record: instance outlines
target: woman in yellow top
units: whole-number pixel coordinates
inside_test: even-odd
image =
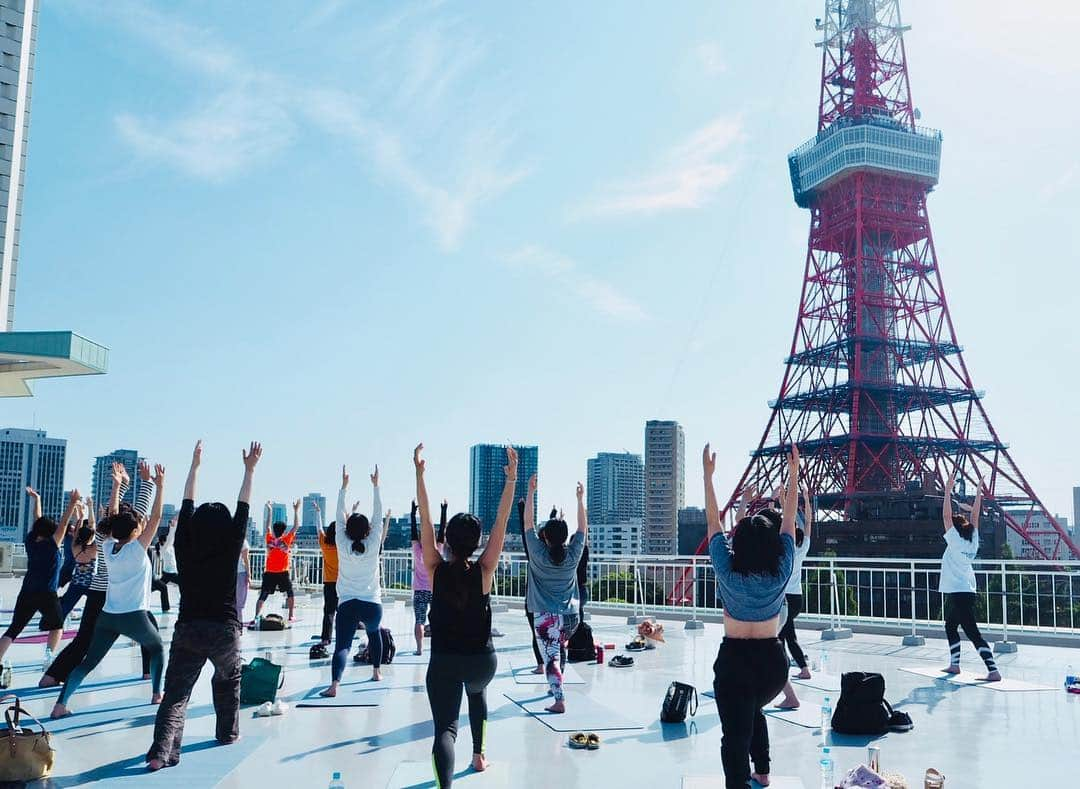
[[[332,629],[338,604],[338,597],[336,589],[339,562],[336,541],[336,522],[331,522],[328,527],[324,527],[324,517],[317,501],[313,501],[315,511],[319,543],[323,558],[323,590],[324,602],[321,641],[324,646],[331,644],[332,634]]]

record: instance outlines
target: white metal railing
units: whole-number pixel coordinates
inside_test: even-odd
[[[841,624],[884,624],[913,629],[941,625],[943,597],[937,590],[941,561],[925,560],[829,557],[808,557],[802,569],[805,619]],[[980,600],[978,615],[980,624],[1002,630],[1007,641],[1009,631],[1080,636],[1080,562],[989,560],[974,563]],[[718,596],[712,566],[707,556],[615,556],[591,555],[588,571],[589,604],[592,610],[633,608],[636,613],[676,613],[694,618],[722,611],[723,602]],[[504,553],[496,577],[495,597],[505,601],[523,598],[527,563],[523,553]],[[293,584],[311,591],[321,586],[322,559],[320,550],[294,549],[292,555]],[[412,551],[387,551],[383,555],[383,588],[403,590],[411,589]],[[264,551],[251,551],[252,581],[261,579],[265,557]]]

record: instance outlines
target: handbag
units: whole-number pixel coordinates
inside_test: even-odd
[[[277,614],[269,614],[264,616],[260,617],[258,630],[263,631],[282,631],[286,629],[286,624],[284,618]]]
[[[52,747],[49,734],[38,720],[20,705],[14,696],[9,696],[4,699],[15,699],[15,704],[4,711],[8,729],[0,734],[0,782],[27,782],[49,777],[54,764],[55,751]],[[20,728],[20,714],[24,714],[37,724],[39,731]]]
[[[698,708],[698,696],[696,688],[689,684],[673,681],[669,687],[662,705],[660,720],[665,723],[679,723],[684,722],[688,714],[693,718]]]
[[[251,662],[243,665],[241,671],[240,696],[241,704],[260,704],[274,701],[278,690],[284,685],[283,667],[263,658],[254,658]]]

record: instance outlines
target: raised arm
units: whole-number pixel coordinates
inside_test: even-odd
[[[784,492],[784,499],[782,507],[782,523],[780,531],[781,535],[786,534],[795,539],[796,517],[799,499],[799,463],[800,457],[797,445],[793,444],[788,459],[788,476],[787,487]]]
[[[337,530],[338,534],[344,534],[346,523],[348,517],[345,500],[350,478],[346,466],[342,465],[342,480],[336,507],[336,516]]]
[[[981,479],[977,483],[976,495],[972,507],[970,522],[977,536],[978,531],[979,521],[982,508],[983,496],[984,489]]]
[[[942,514],[945,533],[953,528],[952,494],[956,476],[955,467],[947,479],[943,496],[943,507]]]
[[[117,514],[119,510],[119,503],[126,490],[127,471],[120,462],[114,462],[112,466],[112,486],[106,514],[111,515]]]
[[[518,457],[516,450],[508,445],[506,449],[507,462],[504,468],[504,487],[497,511],[494,525],[484,550],[480,557],[479,562],[489,583],[498,565],[504,543],[507,525],[513,505],[517,477]]]
[[[92,498],[88,497],[85,500],[86,504],[87,524],[92,533],[96,531],[96,505]]]
[[[194,448],[187,478],[185,484],[183,498],[195,502],[198,471],[201,464],[202,444],[201,440],[198,440]]]
[[[802,491],[803,501],[803,508],[804,520],[803,529],[805,539],[809,539],[812,533],[813,521],[813,513],[812,498],[809,492],[808,488],[804,487]]]
[[[262,448],[260,442],[251,442],[247,452],[242,450],[242,458],[245,469],[245,471],[237,501],[250,505],[252,493],[254,472],[257,465],[261,458]]]
[[[35,522],[43,516],[42,501],[40,493],[28,485],[26,491],[27,495],[33,500],[34,512],[33,518]]]
[[[177,527],[177,519],[175,516],[170,522],[166,533],[165,548],[166,550],[173,549]]]
[[[53,535],[53,539],[58,547],[62,544],[67,527],[78,504],[79,500],[79,493],[77,489],[73,489],[70,494],[69,500],[62,517]]]
[[[707,538],[710,542],[715,535],[722,532],[722,528],[713,479],[715,471],[716,455],[711,450],[711,446],[707,443],[704,448],[702,457],[703,465],[705,504],[705,511],[707,523]]]
[[[423,444],[421,443],[414,448],[414,465],[416,477],[416,496],[420,519],[420,540],[424,565],[431,575],[443,560],[436,546],[436,538],[430,512],[430,507],[424,474],[426,470],[426,461],[422,458]]]
[[[420,537],[418,529],[418,523],[417,519],[418,507],[416,500],[414,499],[411,506],[410,521],[410,538],[412,543],[420,543]]]
[[[145,550],[156,537],[162,515],[165,477],[165,468],[160,464],[155,464],[153,480],[155,491],[153,503],[150,513],[138,540]]]
[[[436,545],[442,545],[445,541],[445,535],[448,518],[448,503],[446,499],[443,499],[441,503],[440,512],[440,522],[437,534],[436,535]]]
[[[384,515],[382,506],[379,482],[379,470],[377,464],[373,473],[369,476],[373,487],[373,500],[372,513],[370,521],[370,525],[373,530],[377,528],[381,530],[376,536],[381,549],[385,533]]]
[[[523,532],[535,530],[535,507],[534,503],[537,490],[537,475],[534,473],[530,478],[527,487],[527,493],[524,505],[523,522],[522,526]]]
[[[300,524],[300,514],[302,503],[300,499],[294,500],[293,509],[293,519],[291,528],[285,534],[291,534],[297,532]]]
[[[757,494],[756,489],[752,487],[748,487],[743,490],[740,499],[735,518],[737,523],[748,515],[751,502],[755,499]]]
[[[317,499],[313,499],[312,503],[315,514],[315,523],[317,531],[321,535],[325,535],[325,518]]]
[[[579,481],[576,486],[577,508],[577,514],[578,526],[577,531],[587,535],[588,523],[584,495],[585,490],[583,484]]]

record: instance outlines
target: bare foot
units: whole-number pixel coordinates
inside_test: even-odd
[[[151,678],[151,675],[149,674],[143,674],[142,677],[143,681],[152,679]]]
[[[483,754],[474,754],[472,758],[472,766],[475,771],[480,772],[485,771],[489,765],[489,762]]]
[[[337,683],[332,683],[328,688],[320,692],[319,696],[326,698],[332,698],[336,697],[337,693]]]
[[[538,665],[531,673],[539,675],[544,673],[545,669],[543,665]]]
[[[378,682],[382,680],[382,675],[380,670],[376,669],[373,670],[372,681],[374,682]]]
[[[560,714],[565,713],[566,708],[563,701],[556,701],[550,706],[544,709],[551,713]]]
[[[59,719],[71,715],[71,711],[64,705],[56,703],[50,714],[51,719]]]
[[[989,672],[985,680],[987,682],[998,682],[1002,680],[1002,676],[999,671],[995,670],[996,671]]]
[[[163,694],[159,693],[152,694],[151,704],[160,704],[162,700],[162,695]]]
[[[951,665],[942,670],[946,673],[954,675],[960,674],[961,670],[959,666]]]
[[[790,699],[785,697],[780,704],[776,705],[778,709],[787,710],[795,710],[800,707],[800,703],[798,699]]]
[[[807,667],[801,670],[799,674],[796,675],[796,678],[804,680],[812,679],[812,675],[809,668]]]
[[[765,774],[751,773],[751,779],[756,782],[761,786],[766,787],[770,785],[769,774]]]
[[[163,761],[159,759],[150,759],[147,763],[147,769],[152,772],[155,772],[163,768],[165,765]]]
[[[414,651],[414,655],[417,656],[421,656],[422,654],[422,650],[420,649],[418,649]]]
[[[38,683],[38,688],[46,688],[55,687],[60,684],[58,680],[48,674],[44,674]]]

